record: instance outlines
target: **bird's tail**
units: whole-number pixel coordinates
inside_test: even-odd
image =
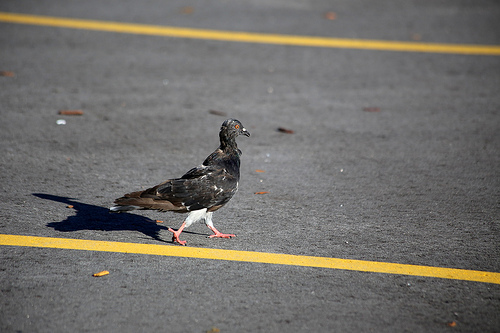
[[[141,209],[142,207],[130,205],[123,205],[125,206],[120,205],[116,205],[109,208],[109,211],[112,212],[123,212],[130,211],[138,209]]]

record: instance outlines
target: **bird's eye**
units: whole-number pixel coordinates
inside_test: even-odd
[[[235,126],[235,129],[239,129],[240,127],[237,123]]]

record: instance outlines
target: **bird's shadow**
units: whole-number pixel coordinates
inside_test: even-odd
[[[59,196],[41,193],[33,193],[33,195],[39,198],[58,202],[73,206],[72,208],[76,214],[68,217],[64,220],[59,222],[48,222],[47,226],[61,232],[73,232],[83,230],[110,231],[136,231],[142,233],[147,236],[161,242],[171,242],[163,240],[160,236],[160,232],[169,228],[161,225],[155,221],[143,216],[127,213],[110,213],[107,208],[80,202],[73,198]],[[183,231],[187,233],[193,233],[191,232]]]

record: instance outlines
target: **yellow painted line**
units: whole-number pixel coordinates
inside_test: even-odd
[[[391,263],[357,260],[270,253],[202,248],[117,242],[59,238],[12,235],[0,234],[0,245],[80,250],[125,253],[154,255],[232,261],[313,267],[368,272],[440,278],[500,284],[500,273],[459,269]]]
[[[124,23],[117,22],[41,16],[4,12],[0,12],[0,22],[80,29],[147,35],[226,41],[254,43],[286,45],[332,48],[360,49],[371,50],[417,52],[462,54],[477,55],[500,55],[500,45],[493,45],[449,44],[412,42],[333,38],[309,36],[287,35],[241,32],[185,28],[153,25]]]

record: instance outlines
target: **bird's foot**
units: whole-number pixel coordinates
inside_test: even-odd
[[[235,235],[233,234],[224,234],[218,231],[215,227],[211,226],[207,226],[214,232],[214,235],[210,235],[209,238],[228,238],[235,237]]]
[[[168,232],[169,231],[173,233],[172,240],[173,243],[178,243],[185,246],[187,243],[187,241],[182,241],[179,239],[180,233],[181,235],[182,230],[180,229],[176,231],[174,229],[170,228],[168,228]]]
[[[209,238],[227,238],[236,237],[236,235],[232,234],[225,234],[218,232],[220,233],[213,234],[215,235],[210,235]]]

